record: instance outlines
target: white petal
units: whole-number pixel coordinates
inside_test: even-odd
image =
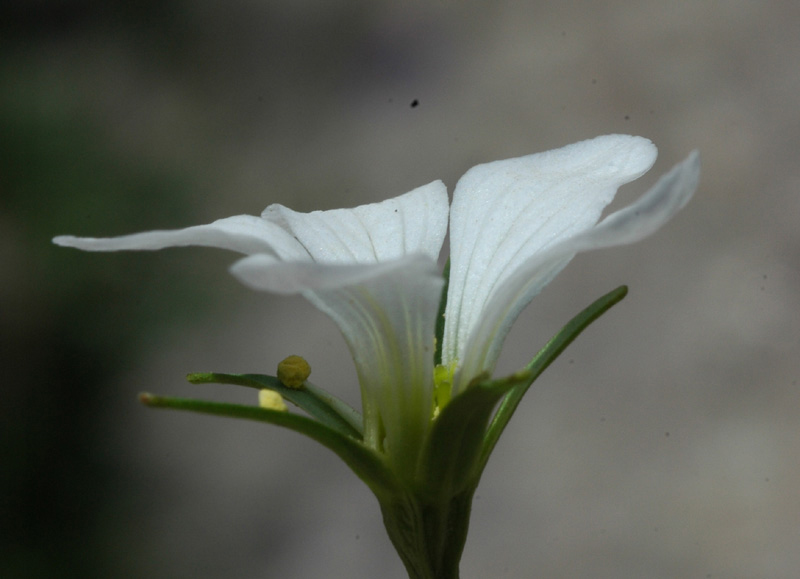
[[[260,217],[240,216],[182,230],[149,232],[108,239],[77,238],[65,235],[54,239],[57,244],[93,251],[138,249],[153,250],[174,246],[197,245],[220,247],[248,254],[231,268],[233,274],[252,288],[283,294],[301,293],[336,322],[344,335],[356,364],[362,391],[367,443],[386,452],[387,459],[399,465],[398,472],[413,473],[418,453],[428,429],[433,408],[433,359],[435,324],[443,280],[435,264],[447,230],[449,207],[446,189],[441,182],[435,182],[391,200],[355,208],[302,214],[277,205],[269,206]]]
[[[315,261],[326,263],[370,263],[395,259],[413,253],[423,253],[435,260],[438,256],[446,233],[449,209],[446,189],[442,181],[436,181],[395,198],[350,209],[340,209],[307,213],[299,213],[280,205],[270,205],[262,214],[263,218],[278,225],[291,234],[304,246]]]
[[[178,230],[159,230],[109,238],[85,238],[70,236],[57,236],[52,241],[58,245],[91,251],[148,250],[157,250],[170,247],[197,246],[213,247],[235,251],[246,254],[267,253],[280,256],[285,259],[309,259],[308,254],[299,242],[284,230],[275,224],[255,216],[241,215],[218,220],[210,224],[190,227]]]
[[[418,453],[429,425],[433,404],[433,356],[435,323],[443,280],[434,261],[428,256],[418,254],[387,262],[367,265],[338,265],[311,263],[282,263],[268,256],[258,255],[241,259],[232,269],[234,274],[249,286],[271,292],[286,293],[300,292],[335,321],[344,335],[357,369],[361,387],[367,444],[386,453],[388,459],[399,466],[397,472],[413,473]]]
[[[401,269],[407,264],[416,264],[421,258],[428,265],[432,260],[427,256],[416,254],[387,262],[355,264],[338,264],[311,262],[284,262],[272,256],[264,254],[257,254],[238,260],[230,269],[231,273],[243,283],[252,289],[285,295],[300,294],[310,291],[324,291],[340,289],[346,286],[362,284],[382,275],[386,275]]]
[[[579,252],[633,243],[646,237],[655,232],[675,215],[690,199],[698,186],[700,171],[699,154],[695,151],[686,159],[660,178],[656,184],[633,204],[608,216],[596,226],[531,257],[513,272],[493,294],[466,348],[461,376],[457,377],[458,387],[463,388],[469,377],[493,368],[503,341],[515,319],[532,298]]]
[[[442,359],[448,363],[454,360],[464,361],[464,350],[467,340],[482,321],[483,312],[496,289],[530,258],[594,225],[599,218],[603,209],[613,198],[619,186],[638,177],[651,167],[656,157],[656,147],[645,138],[620,135],[608,135],[538,154],[481,165],[471,168],[456,185],[451,213],[451,268]]]
[[[367,282],[333,291],[316,293],[311,299],[337,323],[347,342],[356,366],[362,393],[365,425],[373,430],[364,434],[378,447],[382,447],[389,460],[398,465],[397,472],[413,473],[428,429],[433,408],[433,360],[435,324],[443,281],[435,262],[427,258],[418,258],[412,261],[407,258],[397,268]],[[381,422],[385,435],[381,441]],[[375,420],[375,411],[380,414],[380,420]]]
[[[284,261],[317,261],[325,263],[371,263],[398,258],[411,253],[423,253],[435,259],[438,255],[446,232],[449,208],[446,189],[440,180],[395,198],[350,209],[298,213],[280,205],[271,205],[259,217],[244,215],[221,219],[212,223],[178,230],[160,230],[109,238],[85,238],[70,236],[59,236],[52,239],[55,244],[90,251],[149,250],[192,245],[222,248],[250,255],[262,253],[275,256]]]

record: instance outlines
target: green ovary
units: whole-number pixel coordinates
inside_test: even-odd
[[[453,361],[448,365],[437,365],[434,369],[434,400],[433,417],[434,419],[447,404],[450,400],[452,393],[452,387],[455,370],[457,365],[457,361]]]

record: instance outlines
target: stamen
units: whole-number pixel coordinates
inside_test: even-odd
[[[288,411],[287,407],[279,393],[268,389],[263,389],[259,391],[259,407],[267,409],[281,411]]]
[[[295,389],[300,389],[307,378],[308,378],[311,372],[311,368],[308,362],[302,357],[295,355],[291,355],[278,364],[277,373],[277,377],[284,386]]]

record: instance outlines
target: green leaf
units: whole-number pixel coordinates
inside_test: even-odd
[[[398,493],[396,479],[381,455],[365,446],[359,441],[309,417],[287,412],[251,406],[172,397],[164,397],[142,392],[139,397],[141,402],[150,407],[182,410],[214,415],[253,420],[281,426],[305,435],[326,447],[339,456],[370,488],[380,498]]]
[[[443,270],[444,283],[441,294],[439,308],[437,314],[435,330],[435,342],[434,365],[438,366],[442,364],[442,356],[443,340],[445,325],[445,315],[450,272],[450,259],[448,258]]]
[[[530,372],[524,371],[499,380],[476,379],[463,392],[452,399],[435,420],[424,448],[420,476],[424,491],[430,495],[448,497],[477,486],[475,466],[480,457],[487,425],[499,400],[510,390],[530,380]]]
[[[306,382],[300,388],[291,388],[284,385],[276,377],[256,374],[193,373],[187,376],[187,380],[194,384],[213,383],[239,385],[259,389],[269,389],[277,392],[284,398],[297,406],[327,426],[342,434],[359,440],[363,440],[363,421],[361,415],[344,402],[318,387]]]
[[[524,369],[529,373],[530,379],[517,385],[506,394],[486,433],[484,442],[478,475],[483,470],[498,440],[524,395],[533,382],[567,347],[579,334],[602,315],[626,296],[628,290],[627,286],[620,286],[598,299],[582,311],[571,320],[547,343]]]

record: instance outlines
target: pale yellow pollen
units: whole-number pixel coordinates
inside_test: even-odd
[[[287,405],[284,402],[282,396],[277,392],[267,389],[263,389],[259,391],[259,407],[267,409],[281,411],[288,411]]]
[[[295,389],[299,389],[311,373],[311,368],[308,362],[302,357],[295,355],[291,355],[278,364],[277,373],[277,377],[284,386]]]

